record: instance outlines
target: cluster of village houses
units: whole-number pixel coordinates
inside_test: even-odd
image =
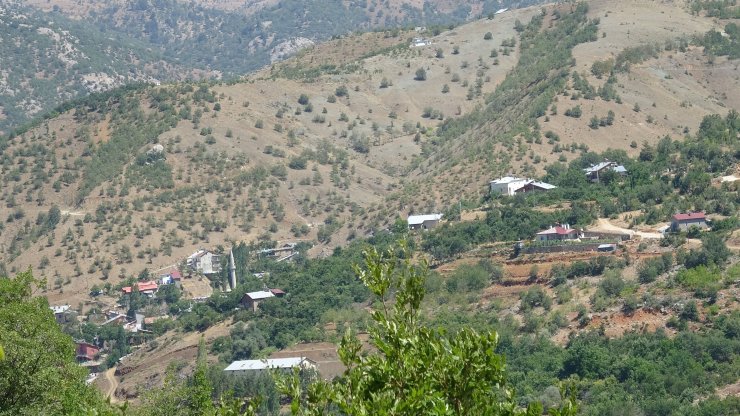
[[[168,316],[147,317],[138,313],[133,320],[125,314],[115,310],[109,310],[104,313],[105,320],[99,325],[122,325],[124,330],[130,334],[129,342],[136,345],[145,338],[133,335],[151,333],[151,326],[156,320],[168,318]],[[168,285],[175,285],[180,286],[184,276],[175,266],[169,270],[160,273],[156,279],[139,282],[121,288],[121,295],[130,295],[135,291],[149,297],[155,297],[161,288]],[[221,272],[221,255],[205,249],[199,249],[187,258],[186,263],[188,269],[192,272],[204,275],[213,275]],[[97,373],[101,365],[101,347],[85,341],[77,341],[76,346],[76,358],[81,365],[89,369],[91,373]],[[282,298],[287,292],[277,288],[267,288],[263,290],[245,293],[240,300],[240,307],[256,312],[261,302],[271,298]],[[259,255],[279,261],[291,258],[296,254],[296,243],[286,243],[276,248],[261,250]],[[59,305],[49,307],[60,325],[76,318],[70,305]],[[311,362],[304,357],[297,361],[284,359],[265,364],[263,368],[291,368],[296,366],[303,367],[312,366]],[[233,256],[230,252],[229,265],[232,281],[226,288],[228,292],[235,287],[235,268]],[[207,298],[191,298],[193,302],[205,301]],[[258,278],[264,277],[266,273],[255,273]],[[252,365],[255,370],[259,365]]]
[[[496,195],[513,196],[520,194],[534,192],[546,192],[557,188],[555,185],[529,178],[523,178],[511,175],[492,180],[489,184],[490,192]],[[567,224],[558,224],[536,234],[533,241],[541,242],[596,239],[600,236],[595,233],[588,233],[583,230],[572,228]],[[686,231],[693,226],[702,229],[708,228],[707,221],[704,213],[700,212],[678,213],[672,217],[671,224],[660,231],[667,232],[675,232]],[[627,175],[627,168],[613,161],[606,160],[583,169],[585,177],[592,182],[598,183],[605,173],[612,172],[621,176]],[[408,228],[412,230],[428,230],[437,226],[442,219],[443,215],[439,214],[410,215],[407,220]],[[598,251],[612,251],[616,249],[616,244],[605,244],[598,247]]]
[[[272,359],[235,361],[223,371],[236,374],[273,369],[316,368],[316,363],[305,357],[288,357]],[[506,176],[489,182],[490,191],[495,194],[510,196],[530,192],[545,192],[556,188],[556,186],[537,180],[512,176]],[[535,234],[533,242],[562,242],[603,238],[604,234],[573,228],[566,224],[558,224]],[[135,290],[146,296],[155,297],[160,288],[167,285],[180,285],[183,277],[178,269],[174,268],[160,274],[156,280],[140,282],[121,288],[123,295],[129,295]],[[205,249],[199,249],[187,258],[186,263],[189,270],[204,275],[213,275],[221,272],[221,255]],[[157,320],[165,317],[147,317],[136,313],[136,319],[132,320],[124,314],[112,310],[105,313],[106,320],[100,325],[121,324],[126,331],[133,333],[146,333],[151,331],[147,328]],[[707,229],[707,221],[704,213],[699,212],[678,213],[672,217],[671,224],[666,231],[686,231],[691,227]],[[80,364],[95,372],[100,365],[101,348],[89,342],[77,342],[76,356]],[[264,288],[264,290],[245,293],[240,302],[241,307],[256,312],[260,303],[268,299],[284,297],[286,292],[277,288]],[[428,230],[437,226],[443,218],[443,213],[411,215],[407,218],[408,229],[413,230]],[[611,161],[606,160],[583,170],[585,175],[593,182],[598,182],[605,171],[612,171],[620,175],[626,175],[627,171],[623,166]],[[297,254],[296,243],[286,243],[276,248],[260,250],[258,254],[279,261],[289,260]],[[64,323],[68,318],[71,305],[51,306],[58,323]],[[230,252],[229,265],[230,282],[225,289],[229,291],[236,286],[234,255]],[[614,243],[597,245],[597,251],[614,251],[618,245]],[[262,272],[254,275],[262,278]],[[195,302],[206,300],[193,298]]]

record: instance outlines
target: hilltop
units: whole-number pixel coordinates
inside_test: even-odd
[[[462,6],[449,1],[421,2],[398,1],[370,3],[362,2],[335,2],[331,8],[324,1],[258,1],[254,2],[117,0],[97,1],[42,0],[24,1],[5,1],[0,9],[0,32],[7,41],[1,44],[0,66],[14,70],[0,75],[0,132],[6,132],[70,99],[140,81],[155,82],[208,79],[231,79],[289,57],[304,48],[337,36],[387,28],[440,25],[463,22],[512,5],[527,5],[535,2],[493,1],[476,1]]]

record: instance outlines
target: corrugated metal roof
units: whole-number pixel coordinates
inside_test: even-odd
[[[267,359],[259,360],[247,360],[235,361],[223,370],[226,371],[238,371],[257,370],[261,370],[273,368],[277,369],[286,368],[291,368],[301,366],[306,360],[311,361],[304,357],[292,357],[288,358]]]
[[[250,292],[246,294],[250,299],[255,300],[259,300],[274,297],[273,293],[269,291],[257,291],[255,292]]]
[[[427,221],[431,221],[440,220],[443,216],[443,214],[428,214],[426,215],[412,215],[408,217],[407,221],[409,225],[419,225]]]
[[[514,182],[518,182],[520,181],[525,182],[529,181],[527,179],[516,177],[510,176],[506,176],[489,182],[492,184],[508,184]]]
[[[51,306],[49,307],[55,315],[56,314],[63,313],[70,309],[72,307],[69,305],[61,305],[59,306]]]
[[[557,186],[547,183],[538,181],[534,181],[530,183],[533,185],[548,190],[557,188]]]

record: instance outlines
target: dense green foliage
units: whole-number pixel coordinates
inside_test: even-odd
[[[583,415],[623,415],[627,414],[662,415],[732,415],[740,411],[740,400],[734,396],[723,400],[713,398],[696,406],[693,400],[709,396],[716,388],[735,382],[740,374],[737,362],[740,346],[736,331],[740,314],[736,313],[717,320],[718,329],[708,329],[701,333],[683,332],[672,339],[660,332],[653,334],[629,334],[617,339],[609,339],[596,333],[585,334],[571,339],[565,349],[556,346],[547,340],[535,338],[503,338],[499,350],[507,356],[510,379],[520,395],[533,399],[543,399],[548,387],[565,378],[577,381]]]
[[[712,30],[706,33],[703,38],[699,39],[698,43],[705,47],[705,52],[711,55],[722,56],[728,56],[729,59],[736,59],[740,58],[740,29],[736,23],[730,23],[725,26],[724,31],[726,36],[719,32]],[[740,16],[740,8],[738,8],[738,13]]]
[[[339,356],[347,369],[341,377],[331,382],[320,381],[309,385],[305,397],[297,378],[283,380],[279,383],[282,391],[292,397],[291,410],[293,414],[317,415],[329,412],[350,415],[382,414],[389,415],[423,414],[428,415],[451,415],[474,414],[497,415],[542,415],[542,406],[531,402],[526,411],[517,407],[511,391],[507,389],[502,356],[496,354],[497,335],[492,332],[480,333],[469,327],[451,334],[422,325],[420,310],[424,296],[427,273],[425,265],[412,266],[406,254],[400,260],[392,249],[382,253],[373,248],[366,253],[365,266],[354,268],[360,279],[370,290],[381,304],[372,314],[373,324],[370,328],[370,341],[377,353],[363,354],[361,342],[350,331],[343,337],[339,350]],[[550,410],[551,415],[563,416],[576,414],[578,408],[568,398]]]
[[[0,360],[0,415],[36,415],[40,414],[55,415],[85,414],[96,410],[103,414],[113,413],[104,405],[99,393],[85,384],[86,370],[76,364],[74,343],[70,337],[62,333],[45,298],[33,295],[39,283],[29,272],[21,273],[14,278],[0,277],[0,336],[4,349],[4,359]]]
[[[725,19],[736,19],[740,18],[740,5],[737,4],[737,0],[693,0],[690,5],[692,12],[697,13],[701,11],[705,11],[707,16]]]

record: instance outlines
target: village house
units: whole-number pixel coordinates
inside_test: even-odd
[[[158,290],[158,284],[152,280],[147,282],[140,282],[133,285],[135,286],[127,286],[122,288],[122,294],[131,294],[133,290],[133,287],[136,287],[140,293],[152,297]]]
[[[98,357],[100,352],[100,348],[92,344],[85,342],[77,342],[76,347],[76,358],[78,362],[82,362],[95,361]]]
[[[410,45],[410,47],[420,47],[430,45],[432,44],[431,40],[428,39],[423,37],[414,37]]]
[[[558,187],[544,182],[511,176],[507,176],[489,182],[490,192],[509,196],[513,196],[519,193],[542,191],[549,191]]]
[[[579,234],[578,230],[571,228],[568,224],[564,224],[549,228],[536,234],[536,241],[553,241],[574,240],[579,238]]]
[[[674,232],[687,231],[693,226],[702,229],[708,228],[705,214],[702,212],[691,212],[687,213],[683,213],[675,214],[672,218],[670,230]]]
[[[245,374],[254,371],[261,371],[275,369],[283,370],[289,372],[294,368],[305,369],[316,369],[316,362],[306,357],[291,357],[287,358],[266,359],[258,360],[247,360],[235,361],[223,370],[232,374]]]
[[[583,169],[588,179],[593,182],[599,182],[600,177],[603,173],[608,171],[612,171],[620,175],[626,175],[627,171],[624,166],[612,161],[607,160],[595,165],[591,165],[591,167]]]
[[[78,363],[92,373],[99,371],[101,367],[100,354],[100,348],[92,344],[85,342],[76,342],[76,359]]]
[[[428,230],[436,227],[443,216],[443,214],[429,214],[425,215],[412,215],[407,218],[408,229],[413,230],[421,229]]]
[[[285,260],[297,254],[297,243],[293,242],[288,242],[290,243],[285,243],[280,246],[275,248],[265,249],[260,250],[259,253],[262,256],[272,258],[276,258],[278,262]]]
[[[69,319],[69,313],[71,306],[69,305],[62,305],[58,306],[50,306],[50,308],[53,313],[55,317],[56,322],[60,324],[66,323]]]
[[[242,298],[240,302],[245,308],[250,309],[254,312],[256,312],[261,301],[274,297],[282,298],[286,293],[280,289],[270,289],[266,290],[246,293]]]
[[[192,270],[206,275],[211,274],[215,274],[220,272],[220,255],[214,253],[204,249],[200,249],[187,258],[187,264]]]
[[[162,285],[177,284],[179,285],[182,279],[182,275],[177,269],[170,271],[159,275],[159,284]]]

